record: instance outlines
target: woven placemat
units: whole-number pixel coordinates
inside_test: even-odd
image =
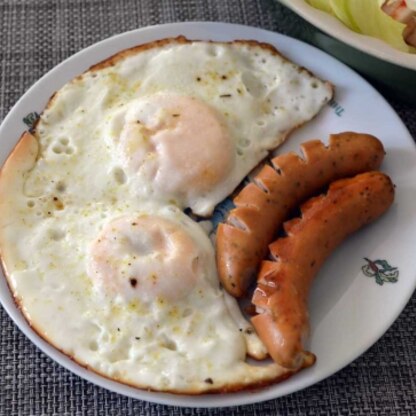
[[[303,391],[275,400],[254,405],[225,409],[181,409],[133,400],[97,387],[68,372],[39,351],[16,327],[2,308],[0,308],[1,331],[0,338],[0,415],[125,415],[355,415],[369,416],[376,415],[416,415],[416,298],[414,294],[409,304],[389,331],[361,357],[332,377]],[[192,20],[233,22],[255,26],[290,35],[298,32],[299,25],[304,24],[298,17],[272,0],[184,0],[148,1],[132,0],[117,1],[89,0],[52,0],[0,0],[0,120],[2,120],[15,102],[38,78],[65,58],[87,46],[115,34],[153,24]],[[412,135],[416,138],[416,108],[389,99],[391,103],[408,127]]]

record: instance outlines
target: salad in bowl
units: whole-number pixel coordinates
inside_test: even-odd
[[[295,26],[292,35],[314,45],[332,55],[356,70],[373,83],[383,94],[412,105],[416,105],[416,22],[416,0],[278,0],[307,21]]]
[[[389,44],[393,47],[404,52],[412,53],[416,53],[416,0],[310,0],[306,0],[310,5],[321,10],[331,14],[353,31],[380,39]]]

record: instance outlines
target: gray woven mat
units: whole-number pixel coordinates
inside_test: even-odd
[[[97,387],[66,371],[43,354],[16,328],[4,310],[0,308],[1,331],[0,342],[0,415],[82,414],[93,415],[269,415],[416,415],[416,295],[412,299],[392,328],[366,353],[346,368],[323,382],[290,396],[260,404],[220,410],[183,409],[151,404],[123,397]],[[301,21],[292,13],[270,0],[189,0],[143,1],[137,0],[111,1],[93,0],[89,1],[75,0],[66,1],[0,0],[0,121],[24,91],[48,70],[67,57],[87,46],[115,34],[152,24],[192,20],[221,21],[247,24],[288,34],[295,33]],[[416,108],[389,100],[415,138],[416,136]]]

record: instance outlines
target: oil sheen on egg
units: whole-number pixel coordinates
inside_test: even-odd
[[[221,43],[191,42],[179,37],[126,51],[91,69],[67,84],[51,99],[32,134],[25,132],[0,172],[0,248],[3,267],[15,299],[31,326],[46,340],[82,365],[109,378],[145,389],[185,393],[235,390],[276,381],[289,375],[288,371],[273,363],[252,364],[248,358],[265,359],[265,348],[242,315],[235,300],[224,293],[219,284],[215,263],[214,249],[202,225],[183,213],[188,206],[199,215],[208,215],[216,204],[229,194],[252,168],[294,128],[314,116],[331,95],[331,87],[281,57],[270,47],[250,42]]]
[[[204,216],[209,215],[217,203],[229,195],[241,181],[269,152],[283,142],[291,131],[315,116],[332,95],[332,86],[285,59],[272,46],[246,41],[230,43],[192,42],[179,38],[155,44],[151,47],[130,50],[94,67],[61,89],[41,118],[39,129],[46,127],[50,137],[59,137],[63,131],[71,138],[81,134],[89,140],[99,140],[107,149],[114,163],[119,165],[132,190],[140,197],[157,199],[174,203],[181,208],[190,207],[194,213]],[[69,151],[56,143],[55,151]]]

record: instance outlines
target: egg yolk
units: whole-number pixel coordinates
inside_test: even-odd
[[[220,116],[215,110],[197,98],[169,93],[159,93],[153,95],[142,97],[132,103],[128,112],[119,138],[122,158],[130,170],[144,174],[160,194],[179,199],[203,195],[225,179],[234,165],[235,152],[234,144],[225,125]]]
[[[179,224],[155,215],[147,216],[123,216],[108,223],[91,245],[89,251],[88,274],[96,284],[99,289],[110,295],[119,295],[127,301],[137,298],[143,301],[150,301],[161,298],[173,302],[185,297],[192,289],[196,282],[200,267],[199,258],[195,243],[190,235]]]

